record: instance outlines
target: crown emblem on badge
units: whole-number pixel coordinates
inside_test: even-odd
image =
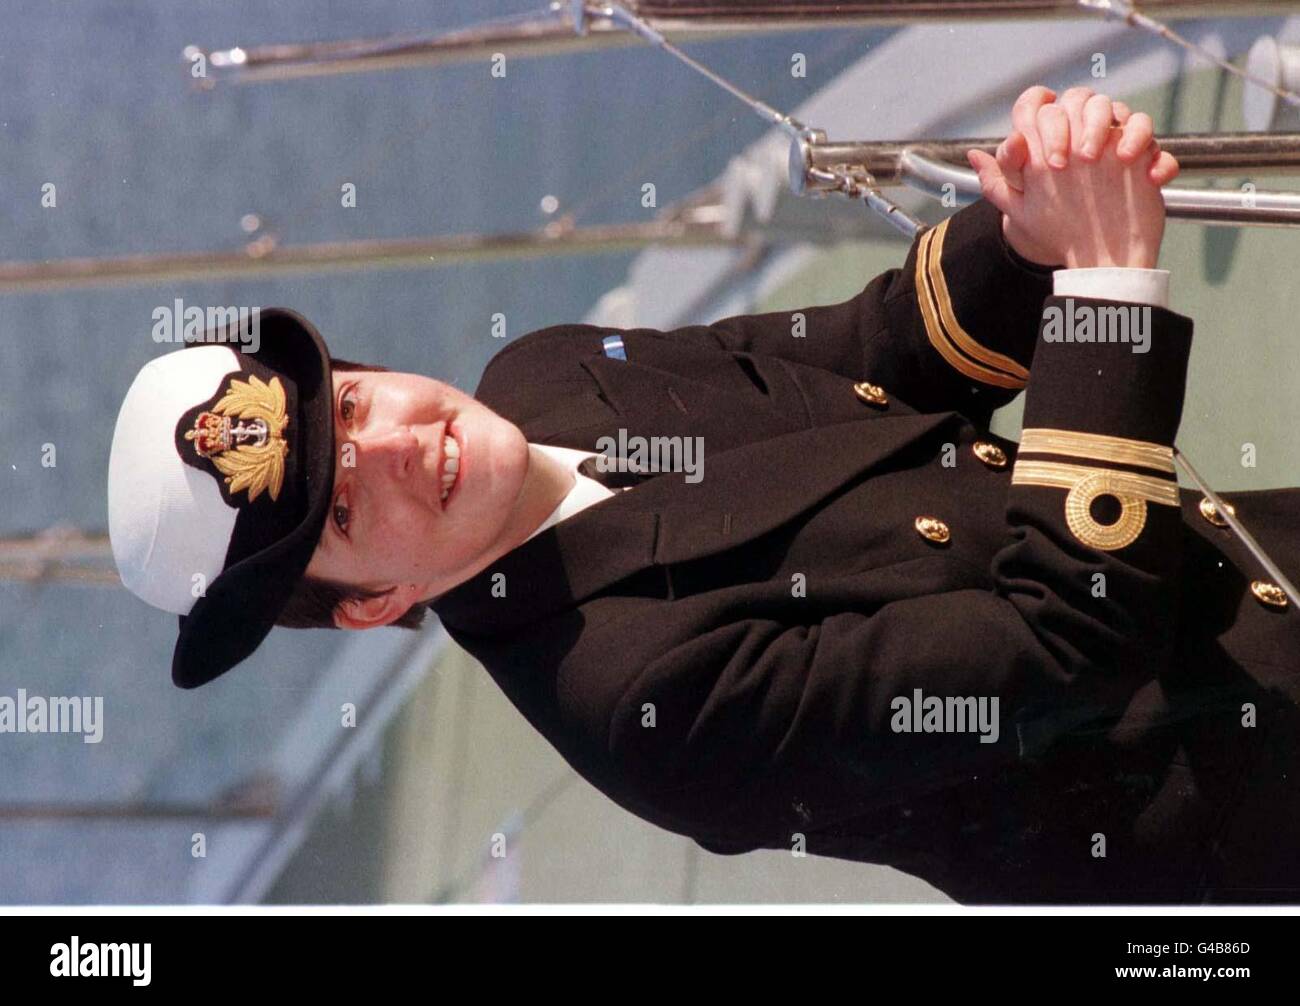
[[[193,442],[197,455],[209,459],[223,476],[231,494],[246,490],[249,503],[253,501],[265,490],[273,501],[277,500],[283,483],[285,462],[290,447],[282,435],[288,423],[285,392],[277,376],[267,383],[250,374],[247,382],[232,378],[226,393],[207,411],[201,412],[195,420],[193,429],[184,434],[185,440]]]

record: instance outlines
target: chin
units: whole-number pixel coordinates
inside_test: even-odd
[[[491,414],[491,421],[486,424],[490,444],[489,451],[494,487],[499,494],[507,496],[512,504],[522,487],[529,463],[529,449],[527,440],[519,428],[501,417]]]
[[[473,529],[468,536],[476,546],[487,547],[501,534],[523,487],[529,463],[529,444],[518,427],[484,408],[480,421],[465,425],[467,488],[473,489],[460,500],[462,511],[457,522]]]

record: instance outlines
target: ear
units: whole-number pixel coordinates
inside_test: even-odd
[[[342,629],[367,629],[391,624],[403,615],[414,602],[408,599],[405,588],[393,587],[381,595],[367,598],[351,598],[339,603],[334,610],[334,624]]]

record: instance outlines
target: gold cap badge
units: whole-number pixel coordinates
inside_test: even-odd
[[[195,420],[194,428],[184,434],[185,440],[193,442],[198,455],[210,460],[223,476],[231,494],[246,490],[251,503],[266,489],[273,501],[277,500],[282,487],[288,444],[282,435],[288,423],[285,392],[277,376],[267,383],[250,374],[248,382],[232,379],[226,393],[207,411],[201,412]]]

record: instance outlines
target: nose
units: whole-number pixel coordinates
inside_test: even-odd
[[[357,449],[361,464],[384,472],[394,479],[405,479],[418,467],[420,446],[418,439],[408,426],[397,426],[358,440]]]

